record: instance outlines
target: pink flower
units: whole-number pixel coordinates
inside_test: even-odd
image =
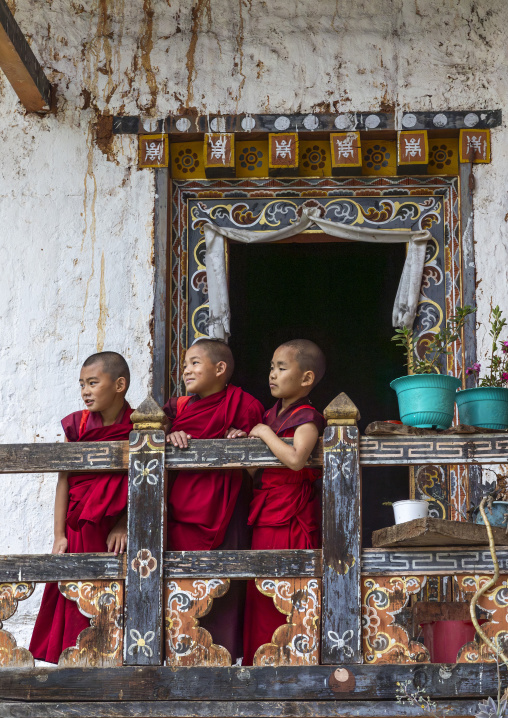
[[[477,362],[470,367],[466,368],[466,375],[470,375],[472,374],[479,373],[479,372],[481,368],[481,364]]]
[[[501,341],[502,348],[502,352],[506,354],[507,352],[508,354],[508,341],[503,341],[502,343]]]
[[[504,372],[501,377],[503,382],[508,382],[508,372]]]

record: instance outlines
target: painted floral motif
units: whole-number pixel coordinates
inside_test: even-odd
[[[239,156],[239,162],[241,167],[253,171],[257,168],[261,168],[263,163],[263,152],[254,146],[249,147],[245,147],[242,151]]]
[[[147,578],[157,567],[157,560],[148,549],[142,549],[137,552],[137,556],[132,560],[131,564],[133,571],[139,571],[141,578]]]
[[[139,473],[134,477],[133,482],[134,486],[138,486],[142,483],[145,478],[148,484],[153,485],[157,484],[158,480],[157,476],[156,476],[150,472],[158,466],[158,459],[151,459],[146,465],[138,460],[134,461],[134,469]]]
[[[428,652],[424,645],[414,641],[405,618],[405,611],[412,595],[419,593],[425,584],[427,578],[418,576],[405,576],[389,577],[378,576],[362,580],[362,620],[363,654],[366,663],[425,663],[430,661]]]
[[[364,156],[364,160],[366,167],[379,171],[380,169],[388,166],[388,161],[391,155],[387,150],[386,146],[377,144],[372,147],[368,148]]]
[[[287,623],[277,628],[272,637],[272,641],[257,649],[253,662],[255,666],[301,665],[317,665],[319,655],[320,605],[321,582],[316,579],[256,579],[256,586],[264,594],[273,598],[274,604],[279,611],[287,616]]]
[[[441,145],[434,145],[430,148],[429,155],[429,166],[434,167],[441,170],[451,165],[453,156],[453,150],[449,148],[445,143]]]
[[[304,168],[316,171],[325,167],[326,161],[326,151],[317,145],[312,146],[307,148],[302,156],[301,163]]]
[[[332,645],[332,648],[342,651],[345,657],[350,658],[355,654],[351,646],[347,645],[353,638],[354,634],[352,630],[348,630],[340,637],[336,632],[332,631],[328,631],[328,637]]]
[[[134,641],[128,648],[129,655],[133,655],[136,652],[141,651],[145,655],[149,657],[153,656],[153,651],[151,647],[146,645],[154,639],[155,635],[154,631],[149,631],[142,636],[136,629],[130,629],[130,637]]]
[[[199,625],[199,619],[210,611],[214,598],[219,598],[227,592],[230,584],[229,579],[215,579],[205,580],[182,579],[164,582],[166,663],[171,666],[193,666],[202,665],[226,666],[231,665],[231,656],[224,647],[214,644],[212,635]]]
[[[376,609],[371,606],[367,606],[363,605],[362,608],[362,633],[363,637],[375,636],[380,625],[380,619],[377,613]]]
[[[179,151],[175,160],[177,168],[181,172],[185,174],[190,173],[194,173],[200,164],[197,153],[190,148],[186,148]]]
[[[194,273],[191,279],[191,284],[194,289],[198,292],[208,295],[208,291],[207,274],[206,270],[201,269]]]
[[[59,583],[59,589],[63,596],[69,600],[76,601],[79,611],[90,619],[90,627],[82,631],[79,635],[75,646],[68,648],[61,653],[59,660],[59,667],[92,667],[122,666],[123,638],[123,582],[113,581],[69,581]]]
[[[508,576],[501,574],[496,585],[480,597],[477,605],[489,615],[489,621],[482,624],[482,629],[490,640],[503,648],[507,645],[508,633]],[[466,644],[460,649],[457,659],[457,663],[492,663],[496,661],[496,657],[487,645],[476,635],[474,641]],[[469,602],[478,589],[483,586],[490,580],[491,576],[483,575],[459,575],[454,577],[454,588],[460,600]]]

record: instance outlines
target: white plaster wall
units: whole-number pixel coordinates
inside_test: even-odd
[[[10,0],[11,9],[58,92],[58,114],[43,119],[25,114],[4,77],[0,75],[0,391],[0,440],[5,443],[60,440],[59,418],[80,406],[77,378],[80,361],[101,347],[124,351],[133,368],[132,403],[136,405],[147,391],[151,342],[149,327],[153,289],[152,247],[153,173],[136,169],[136,143],[125,136],[100,150],[94,129],[98,114],[143,114],[160,117],[192,107],[201,113],[342,111],[507,108],[507,67],[505,31],[508,21],[506,0],[361,0],[355,3],[345,0],[125,0]],[[478,320],[486,321],[492,300],[508,313],[507,278],[508,155],[506,125],[492,132],[492,165],[475,167],[475,232],[478,275]],[[2,478],[0,553],[32,553],[50,550],[54,476]],[[9,624],[23,645],[27,644],[38,601],[28,600]],[[479,335],[482,352],[485,346],[481,329]]]

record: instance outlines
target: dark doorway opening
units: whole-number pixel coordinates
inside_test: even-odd
[[[405,245],[378,245],[356,242],[311,243],[301,242],[288,244],[265,244],[249,245],[229,243],[230,296],[232,319],[230,344],[237,362],[233,382],[260,399],[267,408],[274,403],[268,388],[269,365],[274,349],[290,338],[306,338],[315,341],[323,350],[327,359],[327,374],[309,397],[321,412],[337,394],[344,391],[358,407],[362,417],[359,423],[361,432],[371,421],[398,419],[397,399],[389,384],[391,380],[405,373],[401,352],[390,339],[393,334],[391,319],[393,304],[405,257]],[[371,531],[394,523],[392,509],[382,503],[409,497],[408,469],[404,467],[374,467],[363,470],[363,546],[371,545]]]

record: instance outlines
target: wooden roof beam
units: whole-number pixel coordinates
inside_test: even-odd
[[[49,112],[51,107],[51,86],[31,48],[4,0],[0,0],[0,66],[26,110],[30,112]]]

